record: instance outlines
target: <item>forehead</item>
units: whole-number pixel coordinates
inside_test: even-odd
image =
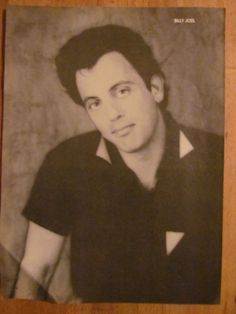
[[[84,93],[86,97],[90,93],[97,93],[101,91],[106,90],[121,81],[127,80],[132,81],[140,81],[141,78],[135,69],[123,55],[117,52],[109,52],[101,57],[93,67],[89,69],[81,69],[76,72],[76,83],[82,97]]]

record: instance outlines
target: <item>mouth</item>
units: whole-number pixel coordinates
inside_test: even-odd
[[[112,130],[112,134],[116,135],[118,137],[123,137],[128,135],[132,130],[135,125],[136,124],[130,124],[125,126],[124,126],[120,128],[116,128]]]

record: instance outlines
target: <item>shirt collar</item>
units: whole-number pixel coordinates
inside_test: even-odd
[[[169,114],[165,114],[165,120],[167,132],[166,151],[169,155],[171,149],[171,156],[179,159],[183,159],[185,157],[194,150],[194,147],[181,128],[173,119]],[[106,141],[103,137],[101,137],[96,151],[96,155],[111,164],[114,160],[114,156],[115,151],[111,144]]]
[[[96,152],[96,156],[97,156],[103,159],[109,163],[111,164],[111,159],[107,149],[106,143],[104,138],[102,137],[101,136]]]
[[[181,159],[185,157],[187,155],[192,151],[194,150],[194,148],[192,144],[188,139],[181,129],[179,132],[179,158]]]

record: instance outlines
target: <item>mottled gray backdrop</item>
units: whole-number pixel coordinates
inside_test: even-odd
[[[1,228],[1,272],[3,293],[9,297],[17,272],[17,263],[22,257],[27,227],[27,223],[21,215],[36,173],[47,151],[64,139],[92,128],[91,124],[81,108],[73,103],[71,99],[65,94],[58,80],[55,69],[54,58],[58,50],[67,39],[88,27],[110,23],[125,25],[141,33],[152,47],[165,73],[169,90],[169,102],[168,109],[178,122],[219,134],[223,134],[224,90],[224,9],[149,9],[75,8],[54,8],[10,7],[7,12],[5,63],[3,144]],[[69,249],[67,244],[50,288],[50,294],[59,302],[64,302],[70,294],[68,269]],[[196,23],[174,23],[174,18],[194,18]]]

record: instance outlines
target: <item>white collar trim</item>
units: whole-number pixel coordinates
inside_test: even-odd
[[[111,160],[109,155],[107,149],[105,141],[103,137],[101,137],[99,144],[97,148],[96,155],[97,156],[105,160],[109,163],[111,164]]]
[[[194,150],[194,147],[193,146],[187,138],[182,131],[180,131],[179,138],[179,157],[180,159],[184,157],[192,151]]]
[[[182,131],[180,131],[179,136],[179,158],[181,159],[187,155],[192,151],[194,150],[194,148],[193,146]],[[96,155],[97,156],[105,160],[109,163],[111,164],[111,160],[109,155],[107,149],[105,141],[103,137],[101,137],[99,144],[97,148]]]

